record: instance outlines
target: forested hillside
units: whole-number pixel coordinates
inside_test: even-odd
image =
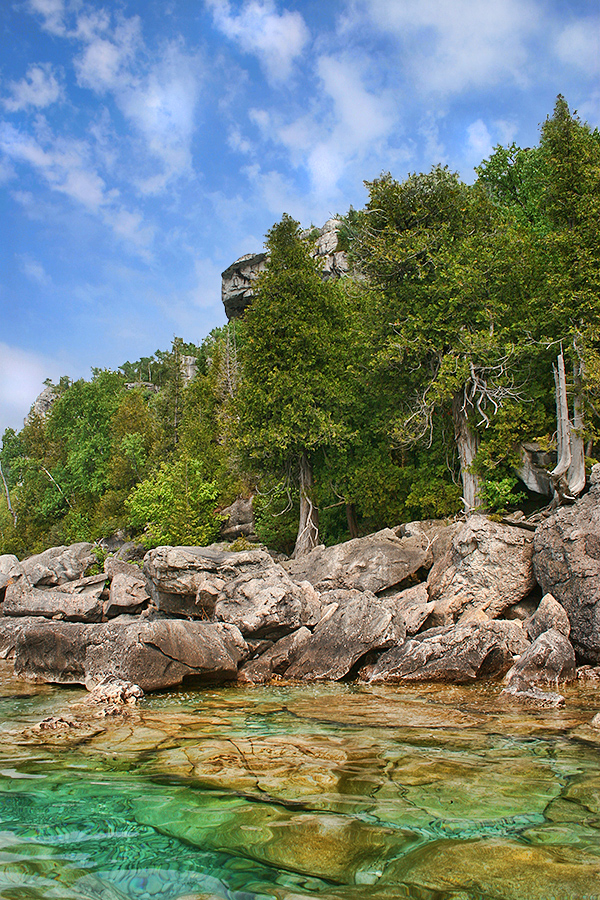
[[[259,536],[271,547],[302,553],[318,541],[332,542],[411,519],[451,516],[468,507],[500,512],[528,499],[517,477],[523,442],[555,453],[554,488],[558,500],[582,491],[584,458],[593,463],[599,423],[600,361],[600,135],[579,120],[560,96],[535,148],[500,147],[479,166],[472,186],[442,166],[398,182],[388,173],[369,183],[366,207],[341,216],[340,247],[349,253],[352,276],[324,282],[308,238],[288,215],[267,234],[268,264],[257,282],[254,300],[245,317],[211,333],[199,347],[175,337],[171,349],[123,366],[117,372],[94,370],[90,381],[59,381],[49,413],[32,413],[21,432],[5,431],[1,452],[0,551],[21,555],[53,545],[100,538],[121,529],[153,546],[163,543],[206,544],[217,538],[220,510],[240,495],[254,494]],[[184,376],[183,357],[196,359],[197,371],[192,380]]]

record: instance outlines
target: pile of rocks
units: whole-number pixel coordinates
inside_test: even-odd
[[[57,548],[20,562],[13,556],[0,556],[0,653],[14,659],[15,673],[26,679],[97,687],[107,676],[151,690],[172,687],[187,678],[263,683],[275,678],[306,681],[358,678],[368,682],[447,681],[461,683],[507,675],[505,695],[545,704],[561,703],[560,694],[542,691],[540,685],[575,679],[577,661],[594,665],[600,662],[600,467],[594,467],[590,492],[571,507],[557,510],[533,533],[525,522],[498,523],[476,514],[462,523],[415,522],[327,548],[319,547],[306,556],[279,564],[264,548],[235,552],[221,547],[160,547],[146,553],[142,568],[109,555],[101,575],[85,575],[96,559],[89,543]]]

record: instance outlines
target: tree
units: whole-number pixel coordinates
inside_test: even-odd
[[[253,301],[245,316],[242,376],[236,402],[240,451],[263,473],[285,473],[299,486],[300,514],[295,555],[306,553],[318,543],[319,527],[315,468],[326,448],[343,444],[349,436],[344,420],[345,401],[343,376],[346,365],[344,353],[344,297],[335,282],[322,280],[319,264],[312,254],[310,240],[301,233],[299,223],[286,215],[268,232],[266,246],[269,256],[265,272],[259,277]]]

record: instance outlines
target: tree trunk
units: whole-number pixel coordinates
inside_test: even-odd
[[[464,394],[462,390],[454,394],[452,408],[455,436],[460,464],[461,479],[463,486],[463,500],[467,514],[479,505],[479,488],[480,480],[478,475],[470,470],[475,457],[479,442],[478,435],[470,428],[464,407]]]
[[[1,461],[0,463],[0,476],[4,486],[6,497],[7,505],[10,512],[13,518],[14,524],[16,528],[17,522],[17,515],[12,506],[10,496],[8,485],[5,479],[4,474],[2,468]]]
[[[559,504],[571,501],[585,488],[585,468],[583,434],[583,404],[581,394],[581,377],[577,364],[575,370],[575,382],[574,421],[572,426],[569,416],[564,359],[562,349],[554,369],[554,375],[556,394],[557,424],[557,464],[550,474],[555,493],[555,501]]]
[[[358,527],[355,504],[353,503],[346,503],[346,514],[349,533],[351,539],[358,538],[359,534]]]
[[[577,361],[574,365],[574,386],[573,421],[570,433],[571,439],[571,463],[567,472],[567,482],[572,495],[577,496],[582,492],[586,485],[585,462],[585,453],[583,433],[584,425],[584,409],[582,393],[582,366]]]
[[[293,557],[297,557],[307,554],[318,544],[319,532],[318,509],[312,502],[313,484],[313,476],[312,465],[308,455],[305,451],[300,458],[299,474],[300,478],[300,516],[299,527]]]

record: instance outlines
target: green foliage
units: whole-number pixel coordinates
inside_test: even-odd
[[[520,482],[514,474],[510,473],[501,478],[485,480],[480,489],[480,498],[484,509],[491,513],[506,513],[510,507],[514,507],[528,498],[525,492],[515,490]]]
[[[193,460],[180,459],[171,463],[163,462],[157,471],[135,487],[126,502],[132,527],[143,534],[142,540],[148,547],[160,545],[192,545],[205,546],[214,541],[218,533],[220,521],[214,510],[219,491],[215,482],[207,482],[203,477],[200,466]]]
[[[264,491],[255,495],[253,502],[255,521],[255,529],[260,542],[273,549],[288,554],[292,552],[296,537],[298,522],[298,500],[297,491],[292,492],[284,481],[269,485],[269,479],[265,479]]]

